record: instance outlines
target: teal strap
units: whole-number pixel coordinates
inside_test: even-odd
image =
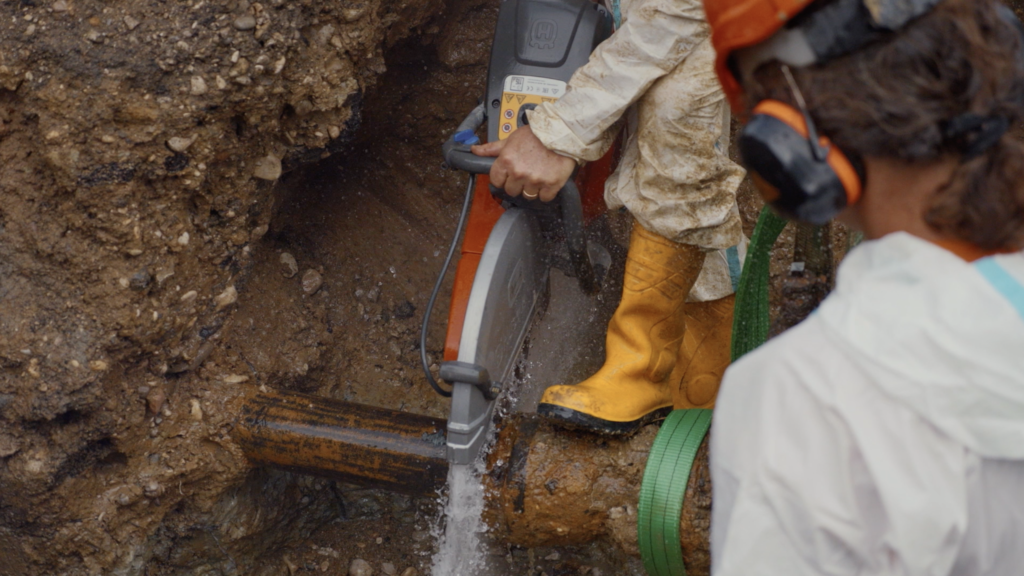
[[[742,271],[742,265],[740,261],[738,246],[732,246],[726,250],[726,256],[732,288],[734,292],[738,289]]]
[[[1017,311],[1024,320],[1024,287],[1012,276],[991,256],[975,263],[975,267],[981,274],[996,290],[1002,294]]]
[[[617,29],[621,27],[622,23],[621,11],[620,6],[620,0],[611,0],[611,5],[612,11],[615,27]]]

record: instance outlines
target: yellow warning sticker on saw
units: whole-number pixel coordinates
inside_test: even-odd
[[[523,107],[527,105],[531,108],[542,103],[555,101],[565,93],[566,83],[558,80],[529,76],[507,76],[504,82],[500,114],[501,119],[498,136],[499,140],[507,138],[521,123],[520,113]]]

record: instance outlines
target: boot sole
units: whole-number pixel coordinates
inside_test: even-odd
[[[640,418],[629,422],[620,422],[610,421],[558,405],[542,403],[538,405],[537,413],[546,419],[561,427],[573,430],[595,433],[606,436],[630,436],[646,425],[665,419],[672,410],[672,407],[664,407],[648,413]]]

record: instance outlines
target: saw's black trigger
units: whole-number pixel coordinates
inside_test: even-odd
[[[521,105],[519,112],[517,119],[517,127],[529,126],[529,121],[528,117],[527,112],[536,108],[538,106],[533,103],[529,103]]]
[[[595,280],[598,287],[603,285],[606,275],[612,264],[612,259],[608,250],[600,244],[590,240],[587,247],[593,266]]]
[[[488,371],[485,367],[460,361],[446,361],[441,364],[439,372],[440,377],[450,384],[463,383],[478,387],[484,395],[487,400],[494,400],[500,393],[502,383],[490,380]]]

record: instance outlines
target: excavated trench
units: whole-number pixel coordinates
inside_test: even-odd
[[[427,574],[441,510],[438,497],[413,497],[291,473],[251,468],[232,436],[238,397],[263,387],[305,392],[443,419],[448,403],[430,391],[419,372],[417,335],[425,301],[453,232],[466,177],[442,166],[438,145],[481,94],[497,3],[473,0],[439,3],[195,2],[173,6],[58,1],[5,6],[0,41],[16,46],[3,63],[0,204],[0,544],[5,574],[347,574],[353,559],[365,559],[377,573]],[[510,573],[527,573],[536,565],[552,574],[588,567],[617,574],[625,556],[591,546],[592,553],[511,547],[497,550]],[[550,377],[584,372],[598,360],[603,320],[584,303],[588,329],[573,349],[576,359]],[[436,359],[442,346],[447,300],[440,299],[427,347]],[[541,349],[564,356],[565,342],[552,337]],[[541,376],[543,354],[535,353],[528,368]],[[536,388],[519,403],[536,403]],[[571,286],[570,280],[556,276],[553,285]]]
[[[247,363],[256,384],[443,419],[450,403],[433,392],[421,375],[418,338],[422,313],[454,232],[467,176],[444,167],[438,146],[481,95],[496,5],[471,10],[458,28],[458,42],[426,48],[415,38],[395,48],[388,56],[388,71],[367,99],[361,131],[341,161],[330,160],[282,179],[272,220],[231,326],[232,351]],[[427,575],[440,528],[441,500],[435,495],[414,498],[314,479],[337,497],[306,496],[311,515],[329,519],[307,546],[294,546],[281,555],[297,566],[319,566],[326,559],[327,573],[345,574],[352,559],[365,559],[380,573],[387,562],[400,573],[410,566]],[[619,285],[613,280],[599,299],[580,298],[572,280],[555,271],[549,313],[537,324],[523,363],[523,381],[507,411],[533,411],[544,382],[575,377],[596,368],[601,359],[603,331]],[[637,562],[616,548],[597,545],[569,548],[527,548],[495,543],[492,562],[504,574],[630,573],[638,570]],[[427,347],[432,359],[440,360],[448,301],[442,296],[435,309]],[[322,284],[311,294],[305,276],[317,276]],[[280,473],[262,473],[247,482],[256,483]],[[286,475],[300,486],[307,478]],[[451,274],[442,291],[450,290]]]
[[[197,0],[179,3],[21,0],[0,5],[0,285],[0,555],[3,574],[259,575],[348,574],[353,560],[362,559],[378,574],[427,575],[439,528],[440,500],[250,465],[233,435],[240,399],[263,389],[305,393],[439,419],[447,415],[448,402],[432,392],[420,374],[417,339],[422,313],[458,217],[466,177],[442,166],[439,144],[481,95],[497,2],[490,0],[316,3],[311,0]],[[629,494],[636,475],[602,496],[618,510],[603,527],[589,527],[593,542],[521,537],[553,527],[543,508],[575,481],[543,458],[580,458],[596,475],[640,449],[602,446],[592,453],[541,426],[531,466],[559,482],[539,488],[532,516],[506,525],[522,545],[494,544],[494,561],[508,574],[643,574],[631,548]],[[571,280],[555,273],[548,313],[531,335],[520,391],[508,407],[510,422],[528,421],[543,385],[580,378],[601,363],[604,325],[615,304],[615,281],[594,301],[575,297]],[[821,299],[848,241],[840,228],[820,237],[786,231],[773,253],[772,295],[775,332],[797,321]],[[440,357],[448,299],[440,298],[426,347],[436,361]],[[760,206],[746,184],[739,197],[749,235]],[[625,239],[628,218],[609,215],[611,247]],[[790,271],[793,260],[813,262],[802,275]]]

